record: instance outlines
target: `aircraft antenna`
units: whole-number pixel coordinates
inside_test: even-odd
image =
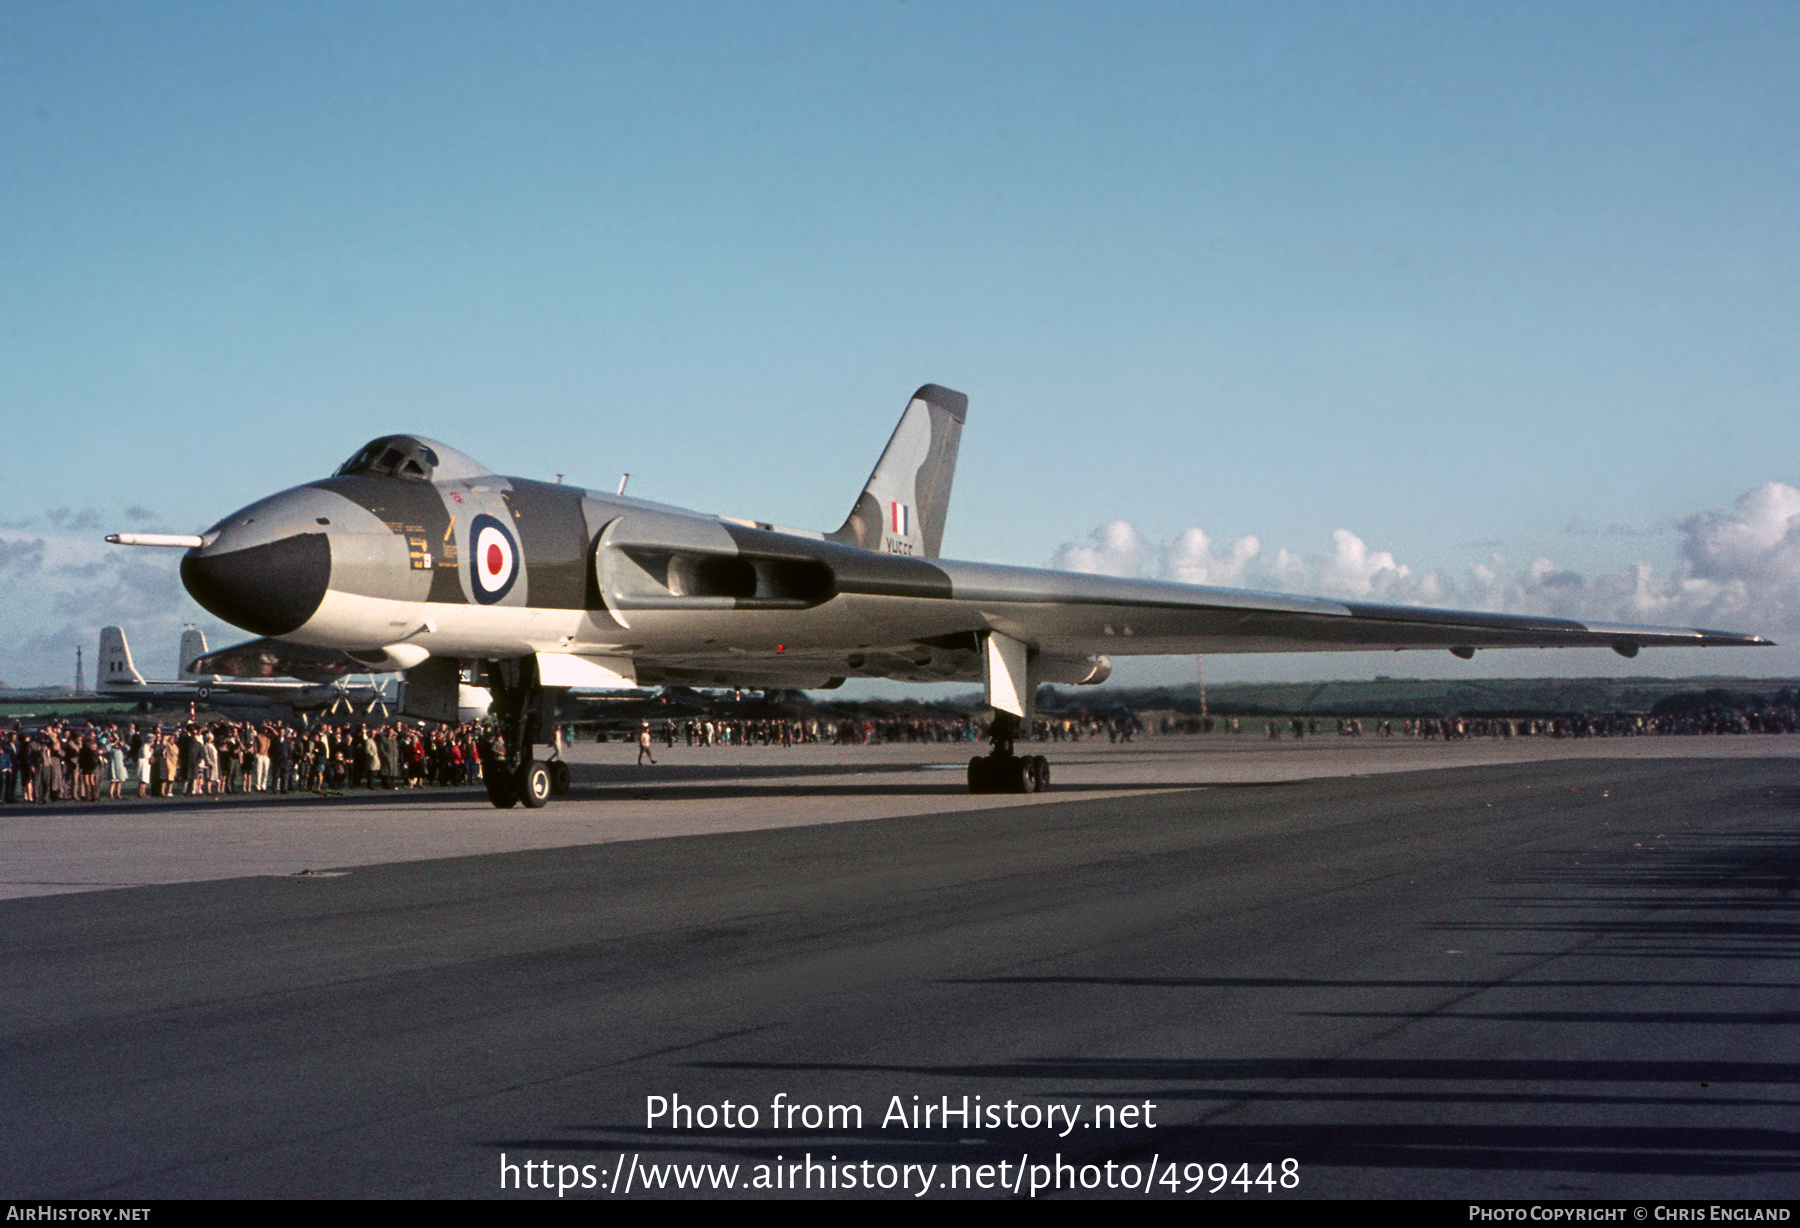
[[[623,496],[625,492],[627,484],[631,475],[628,471],[622,474],[616,493],[617,496]]]

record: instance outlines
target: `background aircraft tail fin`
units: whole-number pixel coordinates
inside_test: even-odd
[[[966,395],[929,383],[913,394],[891,439],[844,524],[827,539],[872,550],[929,557],[938,557],[967,403]]]
[[[100,631],[99,655],[96,671],[96,690],[103,690],[119,686],[143,685],[144,680],[134,665],[123,629],[118,626],[105,626]]]
[[[210,676],[194,672],[192,667],[195,660],[207,654],[207,644],[203,632],[193,627],[188,627],[182,633],[178,652],[179,672],[178,677],[183,680],[199,680]]]

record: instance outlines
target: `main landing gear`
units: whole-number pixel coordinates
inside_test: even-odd
[[[1010,713],[996,710],[991,728],[992,753],[970,759],[968,771],[970,793],[1033,793],[1045,791],[1051,782],[1048,760],[1042,755],[1014,755],[1014,745],[1021,723],[1020,718]]]
[[[551,797],[567,794],[571,785],[568,765],[559,758],[545,760],[534,758],[535,747],[543,741],[543,730],[554,722],[554,695],[538,683],[535,658],[525,658],[485,662],[484,671],[492,697],[496,731],[481,747],[483,776],[491,803],[502,810],[522,802],[528,808],[542,808]]]

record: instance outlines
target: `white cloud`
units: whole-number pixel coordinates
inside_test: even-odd
[[[1334,530],[1329,548],[1309,555],[1281,547],[1266,552],[1258,538],[1249,535],[1217,544],[1201,528],[1189,528],[1161,546],[1150,543],[1128,522],[1117,519],[1094,531],[1092,546],[1064,545],[1051,566],[1116,575],[1151,574],[1188,583],[1221,584],[1402,604],[1425,604],[1614,621],[1723,628],[1770,634],[1800,628],[1800,489],[1773,481],[1744,494],[1728,508],[1698,513],[1677,522],[1679,563],[1665,576],[1643,562],[1593,579],[1540,557],[1519,568],[1498,554],[1471,568],[1463,579],[1402,563],[1391,551],[1375,549],[1347,528]]]
[[[140,664],[159,671],[165,656],[172,663],[182,624],[195,621],[217,627],[187,596],[178,579],[179,552],[138,550],[107,545],[99,537],[0,529],[0,589],[6,596],[0,607],[0,680],[15,687],[73,682],[77,645],[86,649],[87,681],[91,685],[99,627],[115,623],[126,627]]]
[[[1680,521],[1682,572],[1679,599],[1682,607],[1712,619],[1761,619],[1784,626],[1793,624],[1800,613],[1800,489],[1772,481],[1740,497],[1729,510],[1698,513]]]
[[[1060,570],[1117,576],[1131,576],[1139,574],[1144,562],[1155,552],[1152,546],[1125,520],[1113,520],[1094,529],[1090,535],[1091,545],[1064,544],[1055,554],[1051,566]]]
[[[1165,578],[1193,584],[1229,585],[1239,583],[1261,553],[1261,543],[1256,537],[1248,535],[1227,540],[1216,549],[1209,536],[1197,527],[1183,530],[1165,550],[1160,574]]]

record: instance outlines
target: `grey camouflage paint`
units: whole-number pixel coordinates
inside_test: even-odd
[[[845,523],[827,539],[868,550],[933,558],[939,557],[962,428],[966,419],[967,396],[929,383],[916,391]],[[891,522],[894,503],[908,509],[907,531],[895,532]]]

